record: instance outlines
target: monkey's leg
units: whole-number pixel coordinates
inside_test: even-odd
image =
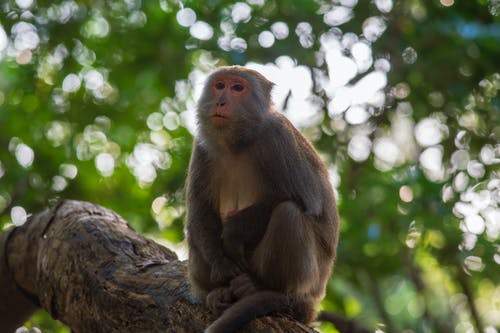
[[[305,215],[295,203],[288,201],[279,204],[273,210],[267,228],[252,257],[250,274],[255,278],[258,288],[255,292],[248,288],[251,284],[245,276],[235,278],[230,282],[234,293],[238,293],[241,287],[241,298],[224,312],[217,320],[208,327],[205,333],[221,333],[234,332],[245,323],[255,318],[274,313],[288,313],[298,320],[308,323],[314,319],[315,312],[314,310],[315,300],[310,291],[315,290],[319,284],[317,256],[312,218]],[[248,289],[250,294],[246,295]]]
[[[294,303],[296,318],[305,322],[313,320],[315,315],[314,310],[315,298],[321,285],[320,280],[318,262],[318,251],[312,223],[316,223],[313,218],[304,214],[298,205],[290,201],[280,203],[274,208],[267,229],[252,258],[252,270],[255,275],[259,288],[279,291],[292,297],[290,301]]]
[[[312,218],[305,216],[298,205],[290,201],[286,201],[279,204],[273,209],[269,223],[262,239],[258,245],[252,258],[252,269],[263,288],[282,291],[287,293],[291,291],[300,294],[303,288],[308,288],[312,282],[316,282],[318,273],[315,249],[316,245],[312,225]]]

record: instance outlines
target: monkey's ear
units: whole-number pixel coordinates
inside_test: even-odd
[[[266,82],[265,80],[264,85],[265,95],[269,97],[270,99],[271,93],[271,92],[273,88],[276,84],[273,82],[266,79]]]

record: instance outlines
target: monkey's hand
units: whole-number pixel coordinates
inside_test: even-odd
[[[230,259],[224,256],[222,256],[215,260],[212,264],[211,272],[210,277],[211,282],[217,285],[227,285],[230,280],[242,273],[241,269]]]
[[[213,290],[207,295],[206,302],[207,307],[215,314],[219,314],[232,305],[235,300],[232,293],[231,288],[227,287],[221,287]]]
[[[254,294],[258,290],[252,279],[249,274],[244,273],[238,276],[231,280],[230,284],[230,288],[233,294],[238,300],[244,297]]]

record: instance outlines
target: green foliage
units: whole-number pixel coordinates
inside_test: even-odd
[[[397,332],[468,332],[481,329],[496,332],[500,326],[499,284],[500,185],[499,170],[500,47],[499,3],[495,0],[459,1],[397,1],[249,0],[242,2],[220,0],[198,1],[19,1],[8,0],[0,5],[0,228],[8,228],[62,198],[86,200],[111,208],[123,216],[139,232],[174,243],[183,242],[182,224],[185,214],[183,190],[194,130],[192,113],[205,74],[219,64],[249,64],[276,81],[276,108],[286,113],[315,145],[328,164],[337,191],[341,220],[341,235],[337,264],[322,307],[352,319],[373,330]],[[36,314],[26,327],[38,326],[45,332],[67,332],[43,313]],[[332,325],[322,324],[323,332],[334,332]]]

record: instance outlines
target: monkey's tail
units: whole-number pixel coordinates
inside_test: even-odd
[[[234,332],[248,322],[259,317],[275,313],[283,313],[288,314],[297,319],[303,321],[307,320],[306,318],[310,316],[307,312],[307,305],[300,306],[297,301],[289,297],[284,294],[272,291],[261,291],[241,299],[224,311],[222,315],[209,326],[204,333],[229,333]]]

